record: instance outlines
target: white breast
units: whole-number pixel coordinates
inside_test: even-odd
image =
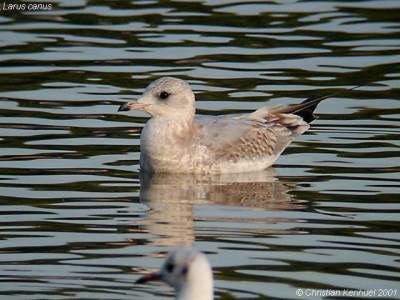
[[[186,130],[183,124],[162,120],[149,119],[141,134],[141,168],[147,170],[157,170],[157,172],[187,172],[194,168],[195,161],[193,159],[193,154],[198,151],[194,148],[199,147],[190,141],[190,135],[182,139],[182,131]],[[200,157],[194,156],[198,159]]]

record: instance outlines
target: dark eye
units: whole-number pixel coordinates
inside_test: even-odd
[[[166,266],[166,268],[167,272],[171,273],[173,271],[174,267],[174,265],[172,263],[168,263]]]
[[[167,99],[169,97],[169,93],[165,91],[162,91],[159,96],[161,100],[162,99],[164,100]]]
[[[184,267],[182,270],[182,275],[186,275],[188,272],[188,267]]]

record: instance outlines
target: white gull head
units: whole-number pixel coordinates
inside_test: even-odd
[[[190,248],[181,248],[171,252],[162,267],[160,271],[146,275],[138,279],[135,283],[145,283],[154,280],[162,280],[174,288],[176,293],[176,300],[213,300],[213,280],[211,267],[205,255],[202,253]]]
[[[163,77],[151,83],[145,90],[142,96],[136,101],[132,101],[122,105],[119,109],[121,111],[133,110],[133,109],[145,111],[155,118],[172,119],[192,119],[195,114],[195,97],[189,84],[183,80],[172,77]]]

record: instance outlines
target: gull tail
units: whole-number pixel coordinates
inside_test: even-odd
[[[312,96],[308,98],[299,104],[298,105],[294,105],[290,107],[292,109],[288,112],[294,114],[301,117],[305,122],[310,123],[316,119],[316,116],[314,115],[314,111],[320,102],[332,96],[333,95],[329,95],[325,96]]]
[[[281,107],[273,108],[270,112],[276,113],[280,113],[293,114],[301,117],[305,122],[310,123],[316,119],[316,116],[314,115],[314,111],[318,105],[321,101],[339,94],[339,93],[334,93],[329,95],[323,96],[312,96],[308,98],[299,104],[295,105],[290,105],[285,107]],[[361,85],[349,89],[346,91],[350,91],[355,89],[361,87]]]

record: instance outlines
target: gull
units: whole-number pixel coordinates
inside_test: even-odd
[[[320,101],[329,97],[311,97],[296,105],[269,107],[263,107],[251,113],[208,116],[195,114],[195,97],[190,86],[186,81],[172,77],[162,77],[149,85],[137,101],[131,101],[121,105],[118,111],[142,110],[151,115],[141,133],[141,146],[140,166],[142,170],[152,173],[230,173],[257,171],[264,170],[273,164],[295,137],[301,135],[310,128],[309,123],[315,119],[313,112]]]
[[[161,269],[156,272],[148,274],[138,279],[136,283],[141,284],[155,280],[161,280],[168,284],[175,289],[176,295],[176,300],[213,300],[213,279],[211,267],[205,255],[197,250],[190,248],[179,248],[169,254]]]

